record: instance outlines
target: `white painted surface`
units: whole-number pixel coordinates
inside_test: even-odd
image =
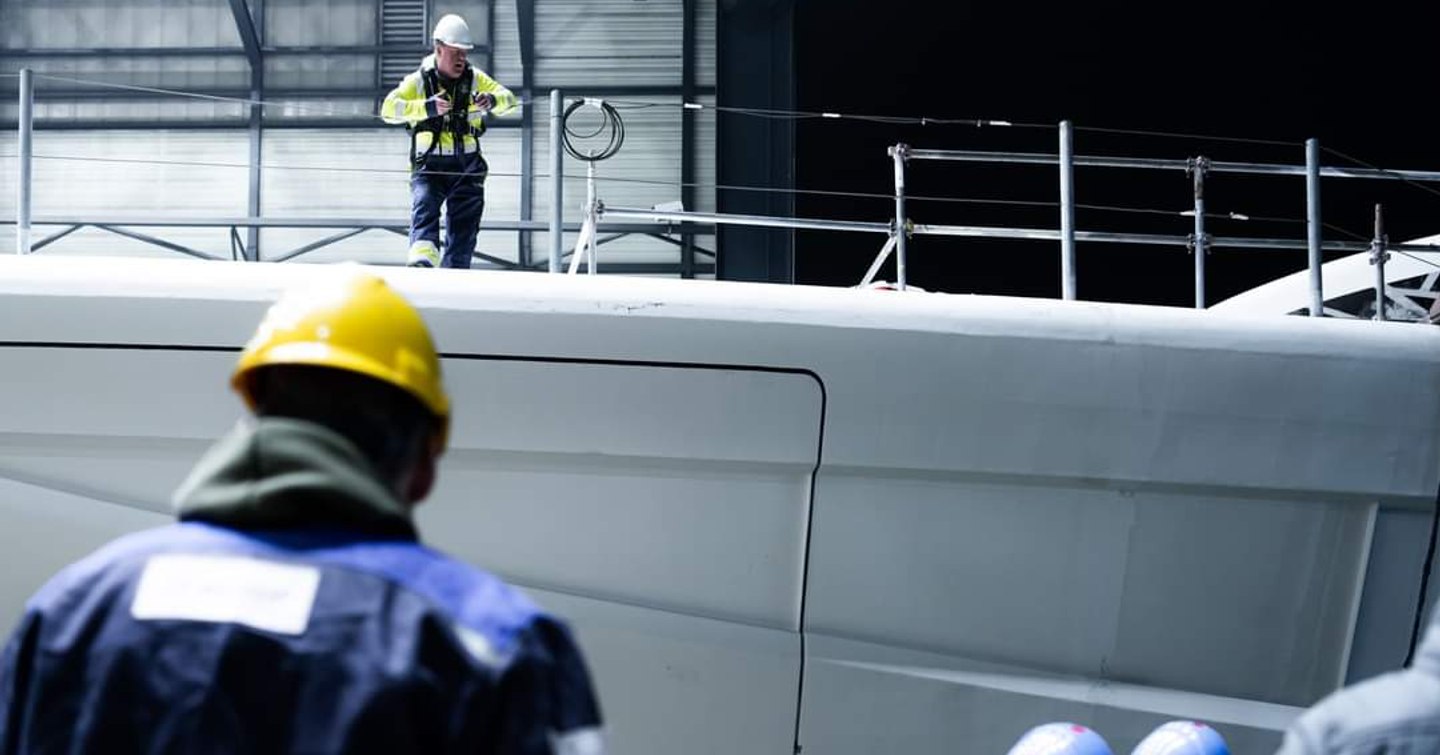
[[[795,739],[802,629],[807,640],[799,741],[809,752],[999,751],[1035,722],[1072,717],[1126,747],[1166,717],[1213,717],[1240,752],[1273,746],[1289,716],[1339,682],[1355,640],[1357,657],[1392,658],[1413,604],[1357,596],[1366,574],[1419,568],[1414,548],[1368,551],[1373,508],[1428,510],[1440,459],[1440,331],[1407,325],[1266,318],[1119,305],[718,283],[391,270],[380,272],[422,307],[437,336],[457,408],[455,442],[421,526],[433,542],[529,586],[544,604],[573,619],[597,674],[617,752],[788,752]],[[40,348],[34,342],[172,344],[237,348],[281,287],[331,272],[328,267],[0,258],[0,430],[0,475],[43,485],[67,503],[9,513],[31,540],[89,516],[80,496],[163,511],[165,490],[240,410],[223,385],[230,357],[223,353]],[[102,537],[64,539],[21,567],[0,607]],[[819,478],[811,479],[823,417]],[[159,518],[150,512],[113,530]]]
[[[1212,310],[1238,314],[1261,316],[1283,315],[1308,309],[1313,298],[1309,269],[1304,269],[1236,295],[1211,306]],[[1365,290],[1373,291],[1375,273],[1368,251],[1353,254],[1325,263],[1322,267],[1322,292],[1327,301]],[[1403,254],[1392,252],[1386,264],[1386,280],[1390,283],[1433,273],[1440,262],[1440,252],[1407,252]],[[1402,242],[1415,245],[1440,245],[1440,234]]]
[[[26,600],[53,575],[71,562],[123,534],[165,524],[168,519],[161,514],[106,502],[91,496],[75,495],[40,486],[15,481],[7,477],[0,478],[0,552],[4,568],[0,568],[0,625],[7,634],[22,614]]]
[[[809,477],[817,461],[820,426],[820,388],[810,375],[659,367],[449,360],[446,379],[467,388],[456,415],[452,452],[447,455],[435,501],[421,509],[421,526],[441,546],[524,582],[567,592],[798,631],[804,535],[809,496]]]
[[[697,755],[727,755],[733,753],[790,753],[794,737],[800,673],[800,639],[796,633],[657,610],[528,588],[531,597],[569,620],[585,653],[597,686],[610,750],[616,753],[693,753]]]

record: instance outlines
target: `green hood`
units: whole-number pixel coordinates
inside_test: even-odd
[[[268,530],[311,528],[352,531],[411,539],[418,537],[409,509],[380,481],[369,462],[352,442],[325,427],[305,421],[280,418],[261,418],[241,423],[204,455],[173,497],[181,521],[203,521],[237,529]]]

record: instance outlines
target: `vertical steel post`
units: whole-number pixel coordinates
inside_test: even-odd
[[[550,225],[549,229],[550,243],[550,253],[548,271],[552,273],[561,273],[561,263],[563,239],[563,155],[561,138],[563,103],[561,91],[553,88],[550,93],[550,129],[549,134],[550,146]]]
[[[1323,263],[1321,225],[1319,148],[1317,139],[1306,140],[1307,236],[1311,294],[1310,317],[1323,317],[1324,298],[1321,267]]]
[[[1208,240],[1205,229],[1204,179],[1209,163],[1207,158],[1200,156],[1192,161],[1191,172],[1193,176],[1194,200],[1194,227],[1193,244],[1195,280],[1194,285],[1195,309],[1204,309],[1206,305],[1206,295],[1205,290],[1206,280],[1205,265],[1208,248]]]
[[[902,291],[907,287],[907,233],[905,209],[905,163],[908,147],[901,142],[890,150],[894,162],[895,200],[895,226],[897,273],[897,288]]]
[[[1386,321],[1385,298],[1386,277],[1385,272],[1385,264],[1389,256],[1387,250],[1387,240],[1384,235],[1382,205],[1376,203],[1374,219],[1374,237],[1372,243],[1370,262],[1375,268],[1375,320]]]
[[[522,96],[523,100],[520,153],[521,176],[520,181],[520,220],[525,221],[533,221],[534,197],[534,112],[530,104],[533,100],[531,88],[525,88]],[[529,269],[532,263],[533,250],[532,231],[522,230],[516,236],[516,244],[517,262],[522,269]]]
[[[264,72],[263,64],[252,69],[250,96],[252,101],[248,122],[249,134],[247,215],[251,218],[259,218],[262,214],[262,188],[263,182],[262,171],[264,130],[263,121],[263,106],[255,103],[263,101],[264,93],[263,76]],[[260,242],[261,230],[258,226],[252,225],[247,229],[246,238],[247,243],[243,260],[260,261]]]
[[[31,252],[31,223],[33,124],[33,83],[32,70],[23,67],[20,71],[19,86],[19,123],[18,160],[19,166],[18,187],[16,252],[22,256]]]
[[[689,106],[696,103],[697,82],[697,0],[682,0],[681,77],[681,93],[683,105],[681,111],[681,178],[680,197],[683,210],[697,210],[695,185],[697,156],[696,135],[696,111]],[[691,224],[681,224],[680,274],[683,279],[695,278],[695,233]]]
[[[1074,161],[1073,138],[1073,127],[1071,121],[1063,119],[1060,123],[1060,176],[1062,297],[1066,300],[1076,300],[1075,213],[1073,175]]]
[[[597,275],[598,255],[598,225],[597,196],[595,182],[595,161],[591,160],[586,162],[587,168],[587,183],[586,216],[591,221],[592,231],[586,250],[587,275]]]

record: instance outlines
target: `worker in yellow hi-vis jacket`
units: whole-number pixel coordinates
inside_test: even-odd
[[[417,71],[406,76],[384,100],[380,116],[387,123],[408,125],[411,136],[411,175],[412,203],[407,262],[410,266],[470,268],[484,203],[484,183],[489,169],[478,146],[487,113],[504,114],[517,108],[517,98],[505,87],[468,63],[467,54],[474,46],[468,25],[459,15],[442,16],[433,32],[434,49]],[[443,261],[438,244],[441,205],[448,210],[448,229]]]

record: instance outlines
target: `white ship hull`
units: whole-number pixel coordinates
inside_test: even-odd
[[[1440,456],[1440,330],[1415,325],[1253,318],[1121,305],[659,280],[380,270],[424,311],[435,332],[456,406],[452,444],[435,497],[421,509],[420,526],[429,542],[510,578],[575,625],[595,671],[615,753],[789,753],[797,740],[807,753],[1002,752],[1027,728],[1045,720],[1074,720],[1094,726],[1121,752],[1163,720],[1194,717],[1214,723],[1240,753],[1269,751],[1297,711],[1348,680],[1400,665],[1409,640]],[[169,520],[168,495],[205,447],[243,413],[225,383],[236,353],[277,291],[331,267],[170,261],[3,258],[0,273],[0,624],[11,625],[28,594],[56,569],[113,536]]]

